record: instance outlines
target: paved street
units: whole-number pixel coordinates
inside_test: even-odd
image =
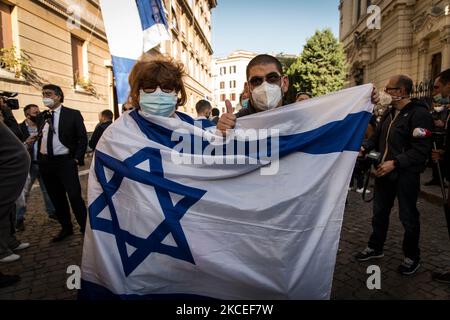
[[[419,273],[412,277],[404,277],[396,273],[396,269],[403,258],[401,248],[402,228],[398,220],[398,213],[396,209],[392,213],[391,226],[385,251],[385,258],[376,262],[381,267],[381,290],[369,291],[366,286],[367,275],[366,270],[371,263],[358,263],[353,260],[352,255],[365,247],[370,231],[371,205],[362,202],[360,195],[350,191],[344,222],[334,279],[332,299],[450,299],[450,286],[432,282],[430,278],[431,272],[450,265],[450,242],[446,233],[445,221],[441,207],[421,199],[419,205],[422,216],[422,247],[423,263]],[[59,232],[58,224],[49,220],[44,213],[44,207],[39,188],[34,188],[31,195],[28,211],[25,231],[19,234],[20,239],[31,243],[31,247],[23,252],[22,259],[16,263],[0,266],[2,273],[19,273],[23,280],[14,287],[0,289],[0,299],[76,299],[76,292],[66,289],[66,270],[69,265],[80,265],[82,245],[82,238],[78,231],[75,236],[60,244],[50,244],[51,238]],[[81,179],[86,200],[87,175],[83,175]]]

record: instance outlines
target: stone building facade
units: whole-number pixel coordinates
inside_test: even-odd
[[[344,46],[349,69],[348,76],[348,86],[372,82],[382,89],[391,75],[403,73],[411,76],[414,81],[419,82],[433,79],[440,71],[450,68],[450,1],[446,0],[380,0],[376,1],[364,0],[341,0],[339,8],[340,12],[340,39]],[[376,5],[373,12],[367,9],[372,5]]]

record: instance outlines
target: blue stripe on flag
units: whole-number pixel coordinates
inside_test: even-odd
[[[372,114],[368,112],[358,112],[360,113],[350,114],[344,119],[340,121],[331,122],[323,126],[308,132],[279,137],[279,158],[294,152],[302,152],[312,154],[326,154],[347,151],[359,151],[367,127]],[[144,119],[136,110],[129,114],[136,122],[143,133],[151,140],[168,148],[174,149],[182,141],[172,141],[172,137],[173,131]],[[271,139],[269,136],[269,141],[261,144],[267,146],[269,153],[260,155],[259,151],[257,155],[250,153],[249,142],[246,143],[245,152],[245,156],[260,160],[262,156],[274,156],[270,153]],[[182,153],[198,154],[201,150],[193,145],[190,151],[182,149]],[[237,155],[236,150],[236,146],[238,142],[236,140],[228,142],[234,144],[234,148],[223,146],[224,149],[223,154],[227,154],[224,150],[234,150],[234,155]],[[210,145],[208,141],[202,141],[201,153]],[[193,135],[180,134],[181,137],[195,141]]]
[[[128,79],[129,74],[136,62],[135,60],[131,59],[114,56],[112,56],[112,60],[116,87],[118,98],[118,103],[121,104],[126,103],[127,101],[130,90]]]
[[[115,294],[106,288],[97,284],[85,280],[81,280],[81,290],[78,291],[78,300],[143,300],[180,300],[215,301],[219,300],[208,297],[196,295],[184,294],[165,294],[129,295],[119,295]]]
[[[150,28],[156,24],[164,24],[167,28],[167,24],[161,0],[135,0],[138,8],[143,31]]]

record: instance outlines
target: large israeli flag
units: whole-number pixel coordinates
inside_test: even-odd
[[[373,108],[370,100],[372,85],[366,85],[238,119],[236,134],[225,141],[210,130],[202,130],[185,115],[180,113],[174,118],[151,116],[134,111],[125,114],[106,130],[97,147],[89,178],[89,220],[84,242],[82,265],[82,298],[152,299],[182,297],[205,297],[221,299],[329,299],[349,181]],[[242,139],[242,134],[253,129],[264,134]],[[182,147],[186,141],[195,141],[195,147]],[[239,142],[245,141],[245,148],[239,148]]]
[[[163,41],[171,39],[167,30],[167,23],[163,6],[161,0],[101,0],[100,4],[112,59],[118,97],[118,102],[122,104],[127,101],[129,91],[128,76],[137,59],[144,53],[155,47]]]

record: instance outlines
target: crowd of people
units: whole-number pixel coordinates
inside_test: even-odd
[[[15,236],[16,231],[24,230],[26,226],[26,202],[33,184],[38,180],[43,197],[48,217],[61,225],[60,231],[53,241],[63,241],[74,233],[71,215],[71,208],[82,234],[86,227],[87,211],[81,191],[78,168],[83,165],[87,146],[94,150],[105,129],[114,130],[113,113],[107,109],[99,114],[99,122],[89,142],[81,112],[64,106],[64,93],[58,85],[47,85],[42,88],[43,105],[48,109],[41,113],[38,105],[28,105],[23,109],[26,119],[20,126],[5,103],[0,99],[1,114],[0,121],[0,229],[0,263],[8,263],[20,259],[19,252],[29,247],[29,243],[20,243]],[[398,270],[401,274],[408,275],[414,274],[420,266],[420,215],[417,209],[417,201],[420,189],[420,178],[430,158],[441,168],[448,168],[450,159],[450,148],[447,137],[450,133],[449,118],[450,70],[446,70],[439,75],[435,82],[434,106],[430,106],[420,100],[412,99],[413,82],[407,75],[395,75],[389,80],[384,91],[390,100],[389,107],[377,120],[374,116],[369,126],[354,173],[357,191],[362,192],[362,177],[368,166],[367,154],[374,150],[380,155],[375,167],[375,178],[372,231],[367,248],[354,257],[359,261],[382,258],[389,224],[389,216],[396,197],[399,202],[400,220],[405,230],[403,242],[404,260]],[[287,103],[283,99],[291,86],[279,60],[272,56],[263,54],[252,59],[247,67],[245,87],[240,97],[238,110],[235,114],[231,101],[226,101],[226,111],[223,115],[206,100],[201,100],[196,103],[197,119],[204,129],[214,127],[223,135],[234,129],[238,118],[281,107]],[[186,104],[187,98],[183,79],[185,75],[183,66],[173,59],[163,56],[143,58],[137,62],[130,74],[130,97],[122,107],[125,116],[129,116],[132,110],[137,110],[144,119],[150,115],[185,119],[187,115],[176,110]],[[19,277],[0,274],[0,286],[6,286],[18,281]],[[297,92],[296,101],[300,103],[313,97],[310,92]],[[450,273],[435,274],[435,280],[450,283]],[[381,102],[378,92],[375,87],[371,97],[373,105]],[[433,137],[439,137],[440,141],[433,149]],[[443,178],[438,174],[434,176],[432,183]],[[444,170],[445,176],[449,181],[450,170]]]

